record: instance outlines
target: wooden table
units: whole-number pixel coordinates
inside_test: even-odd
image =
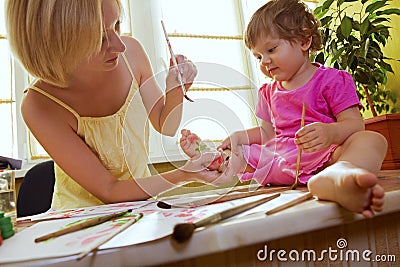
[[[8,266],[168,266],[237,266],[355,266],[400,266],[400,171],[382,171],[379,183],[385,188],[386,194],[384,210],[372,219],[365,219],[360,215],[349,212],[340,207],[336,203],[314,200],[308,201],[279,213],[267,216],[263,213],[252,214],[245,217],[228,220],[196,232],[190,241],[184,244],[177,244],[168,237],[155,241],[137,245],[99,251],[95,254],[78,261],[73,257],[67,257],[14,264]],[[380,262],[374,261],[376,256],[386,260]],[[368,263],[363,256],[372,259]],[[298,260],[290,261],[290,257],[294,259],[299,256]],[[316,260],[312,258],[315,251]],[[357,261],[357,252],[360,258]]]

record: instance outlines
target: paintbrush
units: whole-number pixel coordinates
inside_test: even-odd
[[[247,203],[242,204],[238,206],[231,208],[202,219],[196,222],[188,223],[183,223],[175,225],[173,232],[172,237],[175,240],[179,243],[182,243],[190,239],[195,229],[201,227],[211,224],[215,223],[243,212],[262,204],[276,198],[280,196],[280,193],[276,193],[276,194],[269,196]]]
[[[97,249],[102,245],[129,227],[133,224],[140,220],[143,216],[143,215],[144,214],[140,213],[134,218],[130,218],[128,222],[118,228],[116,231],[100,240],[78,255],[77,260],[80,260],[85,257],[91,252]]]
[[[278,212],[293,206],[298,204],[309,199],[313,197],[313,195],[309,192],[305,194],[288,202],[274,208],[266,212],[266,215],[270,215]]]
[[[176,60],[175,55],[172,49],[172,47],[169,40],[167,32],[165,28],[165,26],[162,20],[161,19],[161,23],[165,37],[169,50],[171,57],[171,59],[175,69],[177,70],[178,80],[183,93],[185,98],[189,101],[191,102],[195,102],[187,96],[186,91],[186,90],[183,83],[181,74],[179,70],[178,65]]]
[[[297,157],[296,168],[295,181],[291,188],[293,190],[297,188],[299,175],[300,165],[301,159],[302,149],[298,148],[298,153]],[[303,103],[302,110],[301,124],[301,128],[304,127],[305,113],[306,107],[306,103]]]
[[[51,238],[56,237],[70,233],[77,231],[93,226],[100,224],[117,217],[125,214],[132,211],[131,209],[123,211],[122,211],[106,215],[100,216],[95,217],[76,224],[66,228],[53,232],[37,238],[33,241],[37,242],[41,242],[47,240]]]
[[[235,193],[228,193],[222,196],[221,195],[207,196],[206,197],[190,201],[184,200],[182,202],[170,204],[163,201],[159,201],[156,206],[163,209],[180,208],[187,207],[192,208],[210,204],[214,204],[228,201],[257,195],[273,193],[274,192],[285,191],[289,189],[289,187],[271,187],[273,188],[261,189],[255,191]]]

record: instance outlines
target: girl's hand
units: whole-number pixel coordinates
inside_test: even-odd
[[[334,134],[331,128],[330,124],[316,122],[307,125],[298,130],[295,135],[295,139],[294,143],[306,152],[310,153],[324,149],[330,146],[333,142],[334,138]]]
[[[233,133],[233,134],[229,136],[224,140],[221,143],[217,148],[218,151],[222,151],[226,149],[230,149],[232,154],[238,155],[238,147],[240,144],[239,145],[238,135],[235,133]]]
[[[197,75],[197,69],[195,65],[183,55],[176,55],[176,59],[178,66],[179,71],[181,75],[182,81],[182,82],[185,86],[186,91],[189,90],[189,89]],[[170,60],[170,66],[166,80],[167,90],[167,91],[178,87],[180,88],[180,85],[178,75],[178,71],[173,64],[172,60]]]

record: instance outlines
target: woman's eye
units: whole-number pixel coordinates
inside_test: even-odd
[[[121,21],[117,21],[115,27],[115,31],[119,33],[120,33]]]

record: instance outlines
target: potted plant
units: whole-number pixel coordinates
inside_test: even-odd
[[[391,38],[390,31],[390,17],[394,15],[400,15],[400,9],[388,7],[390,0],[324,0],[314,11],[315,15],[321,20],[321,29],[324,47],[322,51],[315,56],[315,61],[339,69],[345,70],[351,74],[357,87],[357,93],[361,101],[366,104],[362,111],[369,109],[374,117],[365,121],[366,129],[378,131],[385,136],[389,144],[388,152],[381,169],[400,169],[400,116],[394,107],[397,100],[396,95],[386,87],[388,71],[393,73],[392,65],[388,62],[396,59],[386,57],[383,49]]]

